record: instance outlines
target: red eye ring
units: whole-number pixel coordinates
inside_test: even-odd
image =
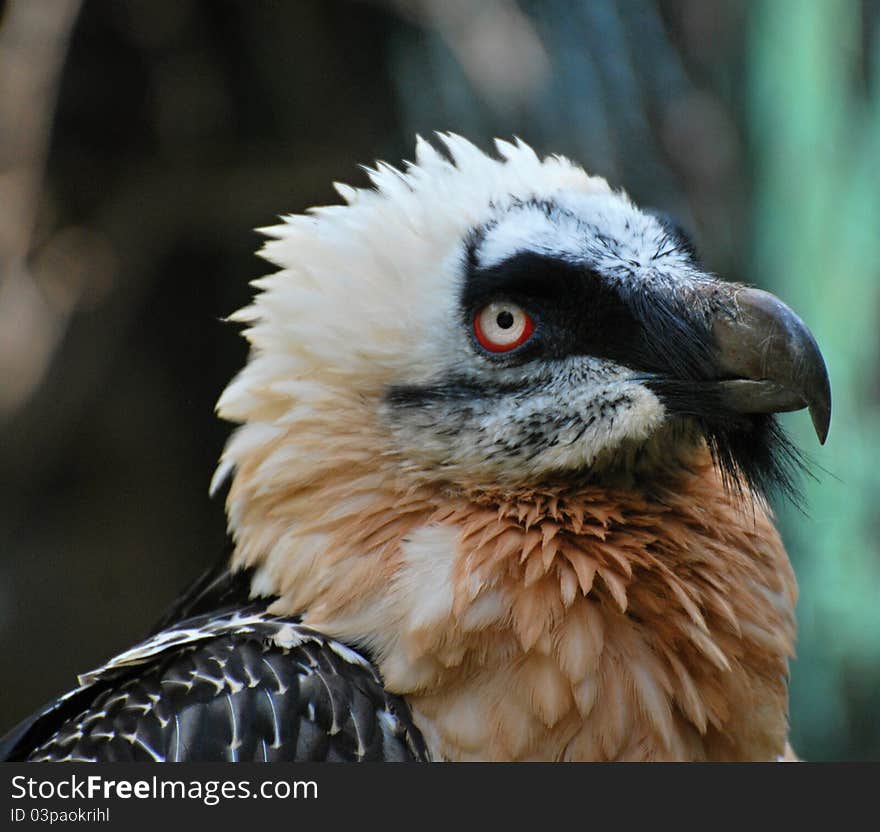
[[[532,336],[535,327],[532,318],[517,304],[498,300],[478,309],[474,317],[474,330],[476,338],[482,347],[491,353],[501,353],[508,352],[523,344]]]

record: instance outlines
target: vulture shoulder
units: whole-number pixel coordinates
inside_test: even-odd
[[[159,629],[148,639],[80,678],[80,686],[55,700],[14,728],[0,743],[0,759],[10,761],[417,761],[427,759],[426,748],[404,700],[386,691],[376,668],[365,655],[300,624],[296,618],[268,614],[269,598],[242,603],[242,577],[217,568],[198,581],[166,615]],[[225,607],[204,611],[216,600],[231,602]]]

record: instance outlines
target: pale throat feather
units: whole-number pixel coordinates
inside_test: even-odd
[[[795,582],[786,554],[765,508],[726,493],[706,451],[692,466],[647,489],[611,490],[594,486],[468,491],[402,474],[391,460],[381,464],[336,449],[336,462],[315,475],[268,489],[260,481],[285,443],[281,435],[254,447],[239,464],[227,501],[236,548],[234,566],[258,566],[255,589],[280,596],[272,611],[302,615],[305,624],[370,652],[390,690],[405,695],[436,759],[773,759],[784,752],[787,731],[787,662],[793,653]]]

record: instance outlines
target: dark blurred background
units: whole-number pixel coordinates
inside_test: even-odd
[[[11,0],[0,3],[0,675],[0,733],[113,653],[141,637],[181,587],[220,554],[225,541],[222,499],[208,500],[207,485],[229,429],[212,414],[217,395],[245,358],[244,341],[222,318],[248,301],[248,282],[270,269],[253,255],[260,238],[251,229],[312,205],[336,200],[331,181],[367,182],[357,163],[412,158],[415,132],[459,131],[488,150],[491,137],[519,135],[543,153],[562,152],[628,190],[638,202],[671,212],[693,230],[708,266],[721,275],[773,289],[806,319],[826,352],[836,398],[829,444],[819,450],[803,413],[784,421],[815,461],[816,481],[805,481],[807,514],[779,505],[784,534],[801,583],[799,658],[793,667],[792,716],[794,747],[808,759],[880,759],[880,335],[880,0],[781,0],[710,2],[703,0],[417,0],[246,2],[179,0]]]

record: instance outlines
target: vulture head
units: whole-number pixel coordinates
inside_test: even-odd
[[[277,608],[371,652],[391,690],[407,695],[436,754],[451,758],[769,758],[782,752],[787,731],[785,677],[793,640],[794,582],[763,497],[774,487],[788,488],[795,455],[773,414],[807,407],[821,442],[830,422],[830,388],[822,356],[810,331],[791,309],[767,292],[720,280],[705,269],[680,229],[562,157],[539,158],[526,144],[498,141],[495,159],[458,136],[443,135],[446,155],[420,139],[414,161],[400,170],[381,163],[369,172],[372,190],[336,185],[345,204],[312,209],[270,228],[262,255],[279,269],[258,282],[254,304],[236,314],[252,347],[249,362],[220,398],[219,414],[238,424],[214,481],[232,479],[227,504],[237,567],[254,568],[253,592],[278,596]],[[760,710],[769,716],[743,740],[736,721]]]

